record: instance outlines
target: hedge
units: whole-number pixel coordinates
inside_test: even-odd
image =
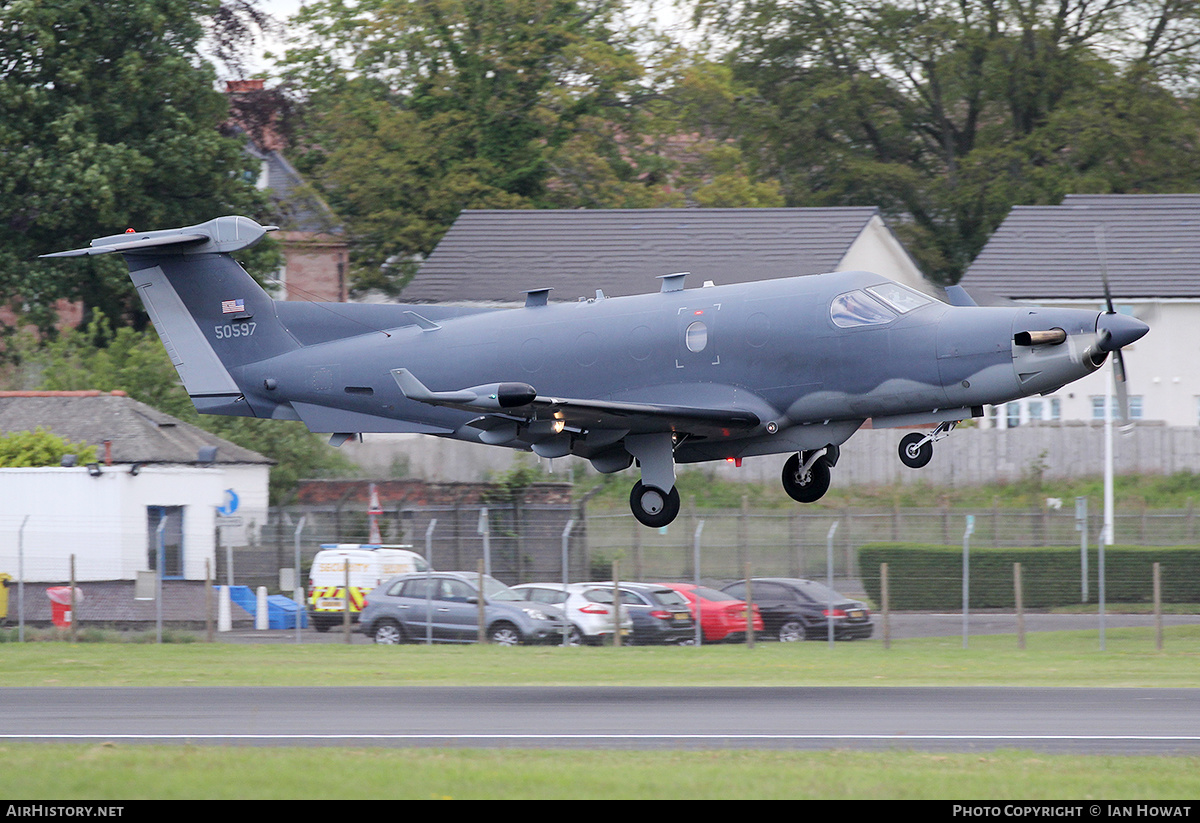
[[[1013,563],[1021,562],[1025,607],[1040,608],[1081,603],[1080,549],[1052,547],[978,548],[970,550],[970,607],[975,608],[1012,608],[1016,605],[1013,584]],[[881,604],[880,564],[889,564],[890,608],[901,610],[957,610],[962,608],[962,547],[907,543],[878,543],[863,545],[858,552],[864,590],[876,604]],[[1153,595],[1152,564],[1161,563],[1162,601],[1170,603],[1200,603],[1200,547],[1179,547],[1110,546],[1106,548],[1106,602],[1150,602]],[[1092,546],[1088,555],[1089,601],[1097,602],[1098,550]]]

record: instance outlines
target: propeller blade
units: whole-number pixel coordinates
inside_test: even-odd
[[[1104,229],[1103,226],[1096,226],[1094,230],[1100,265],[1100,271],[1105,299],[1108,314],[1115,314],[1111,293],[1107,270],[1106,250]]]
[[[1132,427],[1129,414],[1128,387],[1126,381],[1126,375],[1122,352],[1117,348],[1113,353],[1114,382],[1123,429]]]

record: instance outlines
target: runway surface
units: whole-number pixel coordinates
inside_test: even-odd
[[[272,745],[523,747],[874,749],[883,748],[954,751],[1014,748],[1051,752],[1200,755],[1200,689],[770,687],[766,688],[492,687],[190,688],[11,688],[0,691],[0,741],[105,741]]]

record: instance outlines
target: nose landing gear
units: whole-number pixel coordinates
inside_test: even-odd
[[[900,459],[907,467],[915,469],[923,468],[931,461],[933,450],[933,443],[949,435],[959,421],[942,422],[930,434],[911,433],[902,438],[898,450]]]

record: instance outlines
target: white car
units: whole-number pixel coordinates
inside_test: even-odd
[[[544,582],[518,585],[511,588],[528,601],[562,608],[573,627],[569,642],[576,645],[581,644],[599,645],[612,636],[614,631],[613,587],[587,583],[572,583],[565,586],[561,583]],[[628,611],[623,610],[620,623],[620,632],[623,639],[631,636],[633,621]]]

